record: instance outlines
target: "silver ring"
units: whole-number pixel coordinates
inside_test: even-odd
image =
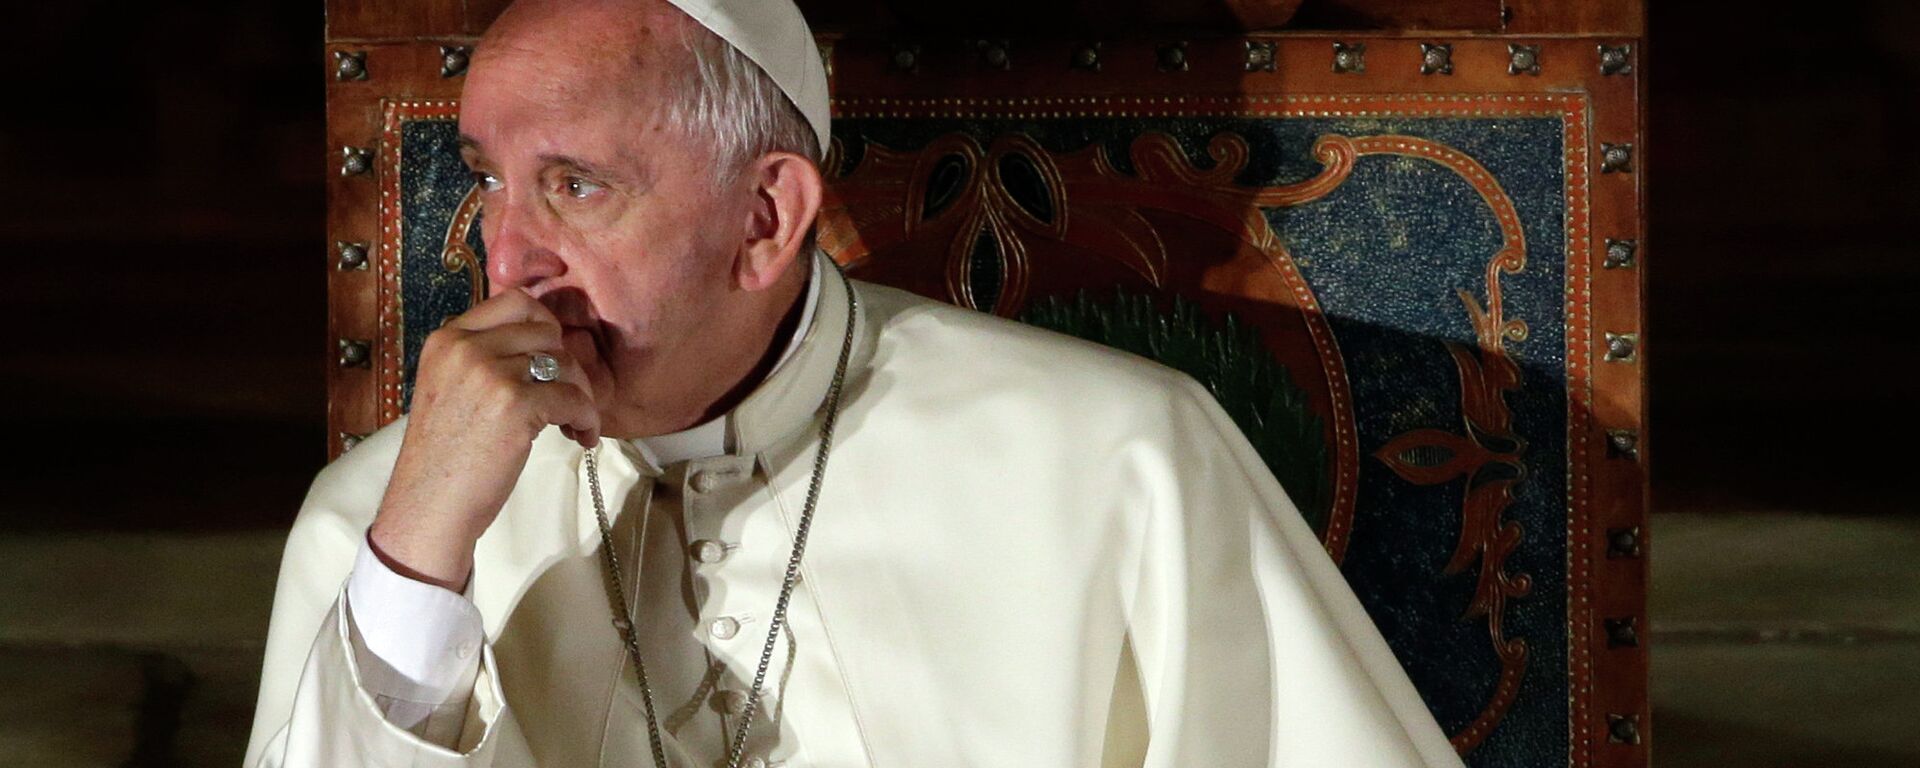
[[[530,356],[529,367],[529,375],[536,382],[550,382],[559,378],[560,368],[557,359],[550,355],[543,353],[535,353]]]

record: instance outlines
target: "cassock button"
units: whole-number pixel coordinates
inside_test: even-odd
[[[740,623],[736,618],[724,616],[713,620],[710,624],[709,630],[713,637],[722,640],[727,640],[736,636],[740,628]]]
[[[472,657],[477,650],[477,645],[473,643],[461,643],[456,649],[457,654],[460,659],[467,659]]]
[[[719,487],[721,479],[714,470],[705,470],[697,473],[692,479],[692,485],[695,492],[700,493],[710,493]]]
[[[692,543],[691,547],[693,556],[699,563],[712,564],[717,563],[725,559],[728,554],[728,548],[720,542],[709,539],[701,539]]]
[[[768,762],[764,759],[759,757],[755,757],[746,762],[747,768],[768,768]]]
[[[720,710],[732,716],[741,716],[745,714],[750,699],[746,692],[735,690],[724,690],[715,694],[715,703]]]

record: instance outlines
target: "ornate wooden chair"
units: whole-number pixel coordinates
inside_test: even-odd
[[[922,6],[888,0],[804,1],[829,67],[836,109],[820,243],[858,277],[1115,345],[1190,372],[1212,388],[1308,516],[1454,743],[1473,766],[1639,766],[1647,764],[1646,456],[1641,248],[1643,12],[1638,0],[1555,5],[1544,0],[1061,2]],[[484,294],[476,198],[454,150],[456,100],[469,46],[503,3],[329,1],[327,60],[331,186],[330,416],[336,453],[405,411],[413,366],[425,333]]]

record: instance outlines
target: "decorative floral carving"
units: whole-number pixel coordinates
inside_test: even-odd
[[[467,277],[470,290],[469,306],[477,305],[485,298],[487,286],[483,262],[468,243],[471,228],[479,216],[481,204],[478,187],[476,186],[467,191],[454,213],[443,242],[441,261],[443,268],[452,273],[463,274]]]
[[[1434,142],[1410,137],[1376,137],[1357,141],[1364,155],[1377,152],[1427,158],[1456,172],[1474,188],[1493,211],[1504,241],[1485,269],[1487,302],[1484,307],[1467,290],[1456,291],[1476,332],[1476,346],[1444,341],[1459,373],[1464,430],[1458,433],[1435,429],[1414,430],[1395,437],[1373,454],[1405,480],[1420,485],[1437,485],[1465,477],[1460,539],[1443,572],[1456,575],[1480,562],[1474,594],[1462,619],[1484,618],[1503,671],[1492,702],[1466,729],[1451,738],[1462,754],[1479,744],[1510,707],[1527,660],[1526,640],[1506,637],[1502,628],[1506,601],[1530,593],[1530,577],[1506,573],[1503,560],[1521,544],[1524,532],[1519,524],[1501,519],[1512,499],[1511,488],[1525,476],[1525,440],[1513,430],[1505,394],[1521,389],[1521,372],[1504,348],[1506,341],[1523,341],[1528,334],[1524,322],[1504,320],[1499,274],[1520,272],[1525,266],[1525,237],[1510,199],[1485,168],[1464,153]]]

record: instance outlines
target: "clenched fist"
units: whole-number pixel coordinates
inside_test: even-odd
[[[601,424],[591,385],[579,362],[566,350],[561,323],[548,308],[521,289],[509,289],[487,299],[428,335],[420,356],[408,421],[393,473],[370,533],[373,546],[391,568],[410,577],[460,592],[471,570],[474,544],[499,513],[529,458],[532,441],[549,425],[560,425],[566,435],[589,448],[597,444]],[[560,363],[560,378],[542,383],[531,378],[528,363],[535,352],[551,355]]]

